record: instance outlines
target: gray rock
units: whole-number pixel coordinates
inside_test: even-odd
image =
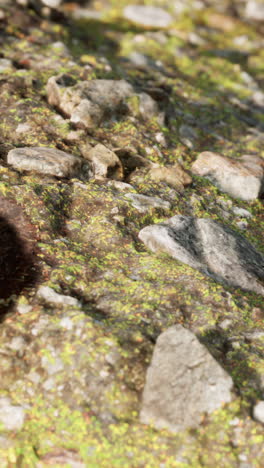
[[[11,404],[9,399],[7,398],[4,397],[0,398],[0,421],[3,425],[6,430],[15,431],[17,431],[21,429],[24,423],[25,415],[25,411],[22,407],[13,405]]]
[[[181,140],[184,145],[191,149],[195,149],[194,148],[198,138],[197,130],[195,128],[185,124],[184,124],[180,126],[179,131],[179,135]]]
[[[142,229],[139,234],[139,239],[147,245],[153,252],[166,252],[172,257],[204,273],[218,281],[225,283],[264,295],[264,288],[260,281],[264,279],[264,259],[261,253],[257,252],[251,244],[242,236],[229,228],[210,219],[204,219],[178,215],[171,218],[165,223],[148,226]]]
[[[222,190],[232,196],[247,201],[253,200],[260,196],[263,192],[264,186],[264,160],[259,157],[251,155],[244,155],[238,160],[225,157],[217,153],[207,151],[201,153],[193,164],[192,167],[192,172],[200,176],[205,176],[211,180]]]
[[[58,294],[51,288],[47,286],[42,286],[38,289],[37,294],[37,296],[42,299],[51,304],[67,306],[80,307],[80,304],[78,300],[70,296]]]
[[[231,378],[192,333],[180,325],[176,325],[171,327],[159,336],[154,351],[150,367],[148,368],[143,396],[142,407],[140,415],[141,422],[147,424],[153,424],[157,429],[166,428],[174,432],[178,432],[190,428],[199,426],[205,413],[209,414],[213,412],[224,404],[230,402],[232,397],[231,391],[233,383]]]
[[[69,117],[73,124],[87,128],[94,128],[102,125],[105,121],[113,119],[115,120],[125,115],[132,115],[137,114],[146,119],[152,118],[159,115],[157,103],[146,93],[138,93],[129,83],[124,80],[107,80],[103,79],[84,81],[76,84],[71,77],[62,74],[56,77],[52,77],[48,80],[47,89],[48,102],[58,108]]]
[[[170,203],[161,199],[158,197],[151,197],[139,194],[131,193],[129,193],[124,196],[132,201],[132,206],[141,212],[146,212],[154,208],[161,208],[167,210],[169,210],[171,207]]]
[[[68,177],[76,175],[81,166],[81,161],[78,157],[54,148],[40,147],[24,147],[10,150],[7,157],[7,162],[11,165],[22,170],[28,170],[60,177]]]
[[[264,424],[264,401],[260,401],[254,406],[253,411],[253,416],[255,420],[263,424]]]
[[[124,8],[123,13],[124,17],[128,20],[146,27],[165,28],[171,24],[172,20],[172,16],[162,8],[152,6],[136,5],[129,5]]]
[[[113,179],[118,180],[122,179],[124,174],[122,164],[117,155],[102,144],[97,144],[96,146],[88,151],[83,152],[84,157],[91,161],[93,168],[93,172],[96,178],[105,178],[107,177]]]

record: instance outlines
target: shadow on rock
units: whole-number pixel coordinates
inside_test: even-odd
[[[0,248],[0,321],[2,321],[7,313],[14,304],[16,298],[20,293],[27,288],[31,288],[37,281],[40,275],[40,269],[36,262],[34,253],[35,249],[35,232],[34,228],[25,217],[21,208],[15,203],[0,196],[0,235],[1,239]]]

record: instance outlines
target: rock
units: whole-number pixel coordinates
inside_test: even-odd
[[[11,404],[9,398],[2,397],[1,399],[0,397],[0,423],[2,423],[5,429],[5,430],[14,431],[19,431],[22,427],[24,423],[25,415],[25,410],[20,406],[16,406]]]
[[[84,157],[92,162],[93,170],[95,177],[100,178],[109,178],[117,180],[121,180],[124,176],[122,164],[117,155],[112,151],[107,148],[101,144],[97,144],[95,147],[88,151],[83,152]]]
[[[184,145],[191,149],[194,149],[196,141],[197,141],[198,137],[197,130],[189,125],[184,124],[180,126],[179,131],[179,135],[181,140]]]
[[[251,20],[258,21],[264,21],[264,4],[260,1],[254,0],[251,0],[247,1],[244,14],[246,18]]]
[[[81,160],[75,156],[54,148],[40,147],[24,147],[10,150],[7,157],[7,162],[11,165],[21,170],[28,170],[60,177],[70,177],[76,175],[81,166]]]
[[[178,190],[183,191],[185,186],[189,185],[192,181],[191,177],[184,170],[178,163],[177,163],[170,167],[154,167],[150,169],[149,174],[152,179],[158,182],[164,182]]]
[[[242,218],[252,218],[252,214],[247,210],[243,208],[237,207],[236,206],[232,208],[232,210],[235,215],[236,216]]]
[[[94,128],[103,124],[106,120],[117,119],[125,115],[139,114],[146,119],[153,118],[153,116],[159,116],[157,103],[151,97],[145,93],[137,93],[132,86],[126,80],[107,80],[103,79],[84,81],[76,84],[72,78],[64,74],[62,74],[56,77],[52,77],[48,80],[47,87],[48,103],[57,107],[65,114],[70,117],[71,122],[79,126],[86,128]]]
[[[255,420],[263,424],[264,424],[264,401],[259,401],[253,408],[253,416]]]
[[[130,21],[141,25],[146,27],[163,28],[167,28],[171,24],[172,20],[172,16],[162,8],[152,6],[136,5],[129,5],[124,8],[123,13],[124,17]]]
[[[180,325],[174,325],[160,335],[155,346],[151,364],[147,371],[146,381],[143,394],[142,408],[140,415],[141,422],[145,424],[152,424],[158,429],[166,428],[174,432],[182,431],[188,428],[194,428],[199,426],[205,413],[209,414],[232,400],[231,391],[233,384],[231,377],[226,373],[208,351],[206,347],[199,342],[195,335]]]
[[[80,307],[80,304],[78,300],[70,296],[58,294],[54,290],[47,286],[42,286],[38,289],[37,294],[37,296],[42,299],[46,302],[50,304],[67,306]]]
[[[166,252],[172,257],[204,273],[218,281],[237,287],[264,295],[264,288],[259,280],[264,280],[264,259],[261,253],[257,252],[251,244],[241,235],[227,227],[212,220],[178,215],[171,218],[165,223],[147,226],[140,231],[139,238],[148,248],[154,252]]]
[[[2,58],[0,60],[0,73],[6,73],[11,72],[13,67],[12,62],[11,60]]]
[[[192,172],[200,176],[205,176],[211,180],[222,190],[231,196],[239,198],[246,201],[254,200],[263,193],[264,181],[264,160],[259,157],[251,155],[244,155],[239,160],[228,158],[217,153],[207,151],[201,153],[192,165]]]
[[[124,196],[132,201],[132,206],[141,212],[146,212],[154,208],[160,208],[165,210],[169,210],[171,207],[170,203],[161,199],[157,197],[151,197],[139,194],[131,193],[129,193]]]

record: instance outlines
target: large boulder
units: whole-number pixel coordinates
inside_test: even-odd
[[[178,215],[169,219],[166,223],[162,223],[148,226],[142,229],[139,234],[139,239],[146,244],[149,249],[155,252],[166,252],[172,257],[204,273],[218,281],[222,282],[264,295],[264,287],[261,283],[264,279],[264,259],[262,254],[256,251],[254,247],[241,235],[227,227],[210,219],[204,219]]]
[[[180,325],[176,325],[171,327],[159,336],[154,351],[151,363],[147,373],[140,416],[141,423],[152,424],[158,429],[166,428],[174,432],[178,432],[190,428],[195,428],[200,424],[205,413],[210,414],[232,399],[231,391],[233,383],[231,378],[210,354],[205,346],[200,343],[195,335]]]

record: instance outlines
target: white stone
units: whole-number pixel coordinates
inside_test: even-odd
[[[42,299],[51,304],[77,307],[81,306],[78,300],[70,296],[60,294],[56,293],[53,289],[47,286],[41,286],[38,290],[37,292],[37,296]]]
[[[255,420],[263,424],[264,424],[264,401],[259,401],[253,408],[253,416]]]
[[[129,5],[124,8],[123,13],[124,17],[129,20],[136,23],[146,27],[165,28],[171,24],[172,20],[172,16],[168,12],[161,8],[152,6],[138,5]]]

